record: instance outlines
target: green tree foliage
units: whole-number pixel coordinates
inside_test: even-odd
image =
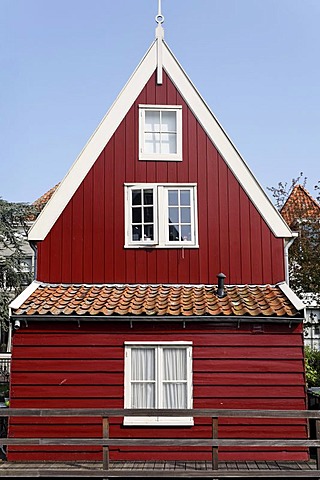
[[[32,279],[31,273],[27,270],[24,262],[25,258],[25,254],[24,247],[27,241],[27,232],[30,225],[30,221],[35,217],[36,213],[34,207],[27,204],[7,202],[0,197],[0,327],[2,332],[6,332],[8,328],[9,311],[8,306],[11,300],[19,294]]]
[[[320,351],[315,349],[311,349],[308,345],[305,349],[305,358],[306,378],[308,387],[320,386]]]

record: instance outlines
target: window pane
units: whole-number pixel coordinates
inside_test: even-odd
[[[161,136],[161,153],[164,154],[172,154],[177,153],[177,149],[176,134],[162,133]]]
[[[169,225],[169,241],[179,241],[179,226],[177,225]]]
[[[169,190],[168,193],[168,204],[171,206],[177,206],[179,205],[178,200],[178,190]]]
[[[184,348],[163,348],[164,372],[164,379],[165,383],[163,385],[164,390],[163,394],[164,408],[187,408],[187,350]]]
[[[131,352],[131,359],[132,363],[131,368],[131,380],[155,380],[155,350],[153,349],[143,348],[139,349],[133,348]]]
[[[131,408],[155,408],[155,384],[147,383],[133,383],[132,386],[132,401]]]
[[[188,190],[181,190],[180,193],[180,204],[183,205],[189,206],[191,205],[190,198],[190,191]]]
[[[132,208],[132,219],[133,223],[141,223],[142,221],[142,208],[140,207],[136,207]]]
[[[181,217],[181,223],[191,223],[191,208],[189,207],[184,207],[180,209]]]
[[[144,201],[144,205],[153,205],[153,190],[151,189],[144,189],[144,193],[143,195]]]
[[[144,240],[154,240],[154,232],[153,225],[145,225],[144,228]]]
[[[135,241],[140,241],[142,236],[142,226],[133,226],[132,229],[132,240]]]
[[[177,130],[176,125],[176,112],[172,111],[162,111],[161,116],[161,121],[162,119],[161,126],[161,131],[164,132],[174,132],[174,134]]]
[[[151,153],[149,154],[156,153],[160,153],[160,134],[158,133],[146,133],[145,136],[145,153]]]
[[[141,205],[141,190],[132,190],[132,205]]]
[[[160,111],[145,111],[145,132],[160,132]]]
[[[171,381],[185,381],[187,378],[187,350],[184,348],[163,348],[164,370],[164,380]]]
[[[192,240],[191,235],[191,226],[189,225],[184,225],[182,226],[181,227],[181,234],[183,241],[190,241]]]
[[[169,207],[169,223],[178,223],[179,221],[179,208],[177,207]]]
[[[163,394],[164,395],[163,402],[163,408],[171,408],[175,409],[182,408],[187,408],[187,384],[173,384],[169,383],[164,385],[164,389]]]
[[[166,221],[168,222],[167,240],[170,242],[181,242],[185,241],[192,242],[194,241],[193,234],[194,236],[194,215],[191,204],[193,199],[192,193],[192,189],[182,188],[173,189],[168,188],[168,212]]]
[[[144,207],[144,222],[149,223],[153,222],[153,207]]]

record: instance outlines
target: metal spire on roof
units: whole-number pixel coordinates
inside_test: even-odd
[[[164,16],[162,15],[161,0],[158,0],[158,13],[155,18],[155,19],[159,26],[160,25],[164,22]]]
[[[164,37],[164,30],[162,26],[162,24],[164,21],[164,17],[162,14],[162,9],[161,0],[158,0],[158,13],[155,18],[157,25],[156,31],[157,51],[157,84],[162,84],[162,44]]]

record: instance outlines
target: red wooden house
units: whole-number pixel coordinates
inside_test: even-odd
[[[36,280],[11,304],[12,322],[15,327],[12,350],[11,407],[208,408],[305,409],[306,405],[302,326],[304,306],[286,284],[286,249],[294,235],[267,197],[244,161],[163,40],[163,30],[159,24],[155,40],[125,87],[32,227],[28,238],[37,250]],[[211,437],[211,426],[207,419],[135,417],[114,420],[109,434],[115,437],[150,436],[197,437]],[[306,434],[304,421],[254,420],[247,426],[235,419],[225,419],[220,427],[219,437],[302,437]],[[101,449],[74,447],[16,447],[9,448],[9,459],[101,459]],[[145,448],[111,449],[111,459],[210,459],[210,448],[181,449]],[[298,449],[226,448],[220,451],[220,459],[306,459],[306,453]],[[93,419],[77,420],[51,419],[50,431],[53,436],[97,436],[101,436],[101,425]],[[20,419],[11,421],[9,436],[46,436],[48,420]]]

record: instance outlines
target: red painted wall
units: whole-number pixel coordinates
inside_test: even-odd
[[[22,327],[14,333],[10,399],[12,408],[124,408],[124,341],[160,341],[191,340],[193,344],[193,382],[194,408],[306,409],[304,381],[303,340],[301,324],[291,328],[286,324],[265,324],[258,334],[251,324],[241,323],[239,328],[233,324],[220,325],[197,322],[183,326],[181,322],[163,324],[159,322],[150,324],[134,322],[132,328],[125,322],[81,322],[79,329],[77,322],[38,323],[30,321],[28,328]],[[32,436],[98,437],[102,435],[101,419],[31,418],[13,418],[10,423],[9,436],[17,437]],[[306,424],[304,420],[257,419],[245,420],[228,418],[220,420],[219,438],[306,438]],[[9,448],[9,460],[102,460],[101,448],[13,446]],[[124,427],[120,418],[111,420],[110,436],[114,438],[136,436],[149,437],[160,436],[211,438],[211,419],[195,419],[195,426],[174,428],[162,427],[140,428]],[[196,448],[173,450],[146,447],[142,449],[111,449],[111,459],[165,459],[210,460],[210,449]],[[307,454],[298,448],[285,451],[280,448],[272,448],[267,451],[262,448],[238,449],[220,448],[219,460],[307,460]]]
[[[211,284],[216,282],[216,275],[221,271],[227,275],[226,282],[230,284],[255,284],[276,283],[284,280],[284,266],[283,239],[275,237],[246,194],[168,77],[164,75],[163,85],[156,85],[155,76],[151,78],[86,177],[45,240],[38,243],[38,262],[37,279],[44,282],[65,283],[197,283]],[[194,182],[198,183],[199,249],[124,249],[124,182]],[[183,106],[183,162],[138,161],[138,104],[177,104]]]

